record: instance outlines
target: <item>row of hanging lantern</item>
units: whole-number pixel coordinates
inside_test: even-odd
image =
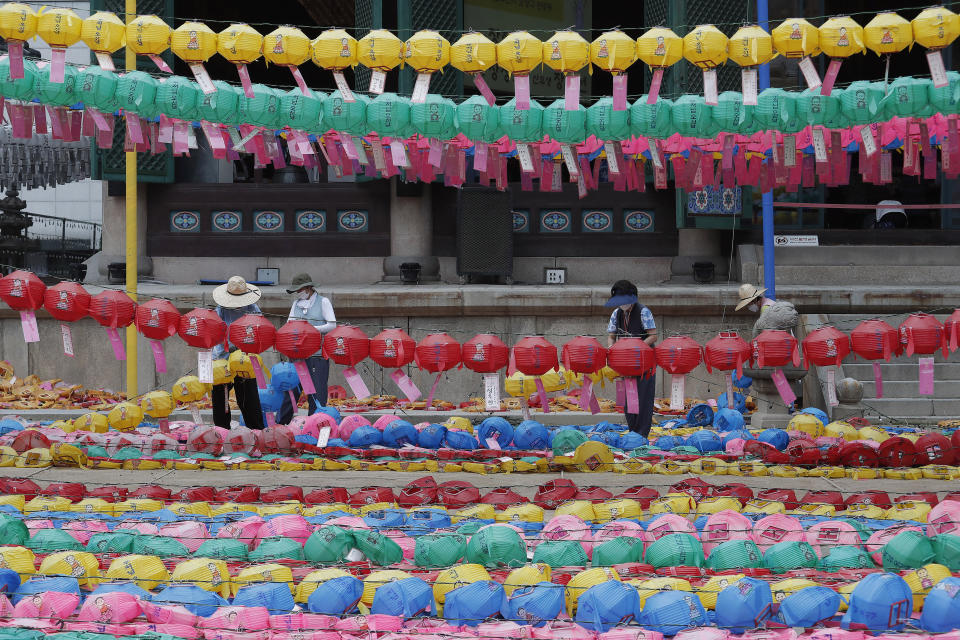
[[[212,310],[199,308],[182,315],[169,300],[153,299],[137,305],[120,291],[106,290],[92,297],[79,283],[62,282],[49,288],[32,272],[18,270],[0,279],[0,300],[21,313],[27,341],[38,341],[35,312],[43,307],[61,323],[65,353],[74,355],[69,325],[89,315],[109,330],[117,358],[124,357],[117,330],[132,324],[152,343],[158,370],[166,371],[161,342],[177,334],[189,345],[201,350],[198,360],[200,382],[213,383],[212,362],[209,350],[228,341],[239,349],[240,366],[247,368],[262,386],[266,386],[258,355],[272,348],[294,361],[299,379],[306,385],[307,373],[302,361],[318,352],[345,368],[345,377],[359,398],[369,396],[355,367],[368,357],[383,368],[394,370],[390,376],[411,401],[422,395],[401,368],[411,364],[437,376],[430,393],[430,401],[442,374],[461,365],[480,374],[494,374],[506,367],[508,374],[531,376],[544,408],[548,408],[542,376],[562,369],[584,377],[580,405],[587,410],[592,404],[592,384],[607,366],[624,379],[624,391],[628,410],[637,403],[636,377],[652,376],[658,366],[674,377],[674,393],[682,409],[683,377],[703,362],[709,372],[715,369],[729,373],[728,402],[733,403],[732,374],[741,377],[747,364],[778,369],[802,364],[829,367],[840,364],[851,352],[869,361],[887,360],[899,354],[928,356],[941,350],[945,357],[960,347],[960,308],[943,323],[927,313],[913,313],[896,329],[881,319],[865,320],[848,335],[828,325],[809,332],[801,343],[787,331],[765,330],[749,343],[733,331],[724,331],[702,346],[688,336],[670,336],[651,348],[640,338],[624,338],[607,350],[593,337],[579,336],[566,343],[560,351],[543,337],[525,337],[510,348],[493,334],[480,334],[462,345],[445,333],[433,333],[418,343],[400,328],[387,328],[371,339],[358,326],[340,325],[325,336],[304,320],[291,320],[278,329],[263,315],[247,315],[228,325]],[[921,384],[926,373],[921,361]]]
[[[743,26],[729,38],[713,25],[698,25],[682,38],[663,26],[650,29],[635,40],[618,30],[604,32],[591,43],[573,30],[559,31],[543,42],[525,30],[510,33],[497,44],[479,32],[466,33],[452,44],[436,31],[420,30],[404,42],[388,30],[376,29],[357,40],[343,29],[327,29],[312,40],[299,28],[284,25],[264,36],[247,24],[232,24],[218,34],[201,22],[189,21],[174,29],[155,15],[140,15],[126,25],[113,13],[100,11],[83,20],[71,8],[42,8],[37,12],[25,4],[13,2],[0,6],[0,35],[9,43],[10,79],[19,79],[23,72],[22,43],[37,35],[52,47],[51,80],[62,83],[66,48],[82,41],[94,52],[102,68],[114,70],[110,56],[123,47],[151,58],[162,71],[171,72],[160,56],[168,49],[189,65],[204,93],[213,94],[216,88],[202,65],[217,53],[236,65],[247,97],[254,97],[246,66],[262,57],[270,64],[288,67],[305,96],[309,93],[298,67],[309,60],[332,73],[344,101],[355,100],[342,71],[360,64],[372,70],[369,93],[383,93],[386,73],[399,66],[411,66],[418,74],[412,97],[414,103],[425,102],[431,76],[449,65],[471,76],[483,96],[493,105],[493,96],[481,75],[495,64],[513,75],[518,110],[527,110],[530,98],[529,75],[542,64],[564,75],[566,108],[576,110],[579,105],[579,72],[590,64],[614,74],[614,110],[626,110],[626,72],[639,59],[655,71],[647,100],[656,102],[664,70],[684,58],[703,70],[706,101],[713,106],[717,100],[716,69],[729,59],[742,67],[745,104],[756,104],[758,67],[777,55],[798,58],[809,88],[821,87],[823,95],[829,95],[843,59],[869,50],[888,56],[918,43],[930,50],[928,57],[931,74],[937,87],[946,83],[941,51],[960,35],[960,16],[944,7],[926,8],[910,22],[893,12],[878,13],[865,27],[846,16],[829,18],[818,29],[803,18],[788,18],[769,33],[756,25]],[[821,52],[831,58],[826,76],[822,82],[810,58]]]

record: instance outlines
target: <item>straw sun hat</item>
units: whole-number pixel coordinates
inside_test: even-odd
[[[262,293],[258,287],[248,284],[245,279],[239,276],[232,276],[226,283],[215,288],[212,295],[215,302],[220,306],[226,308],[239,308],[256,303],[261,297]]]
[[[739,311],[764,294],[767,288],[760,288],[748,283],[743,283],[739,289],[739,300],[735,310]]]

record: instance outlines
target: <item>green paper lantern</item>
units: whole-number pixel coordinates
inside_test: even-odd
[[[542,133],[556,141],[562,144],[580,144],[586,136],[586,109],[578,104],[577,110],[567,110],[565,106],[565,100],[561,98],[556,100],[544,109],[542,120]]]
[[[333,525],[328,525],[315,530],[307,540],[304,546],[304,554],[306,561],[327,564],[342,562],[354,546],[354,536],[352,532]]]
[[[549,540],[540,543],[535,550],[532,562],[546,564],[553,568],[561,567],[582,566],[587,564],[588,558],[584,548],[579,542],[572,540]]]
[[[784,131],[791,121],[796,118],[796,99],[794,94],[778,88],[771,88],[763,90],[758,97],[758,103],[754,112],[754,118],[761,130]]]
[[[835,121],[842,110],[840,99],[841,91],[835,90],[828,96],[821,95],[820,88],[803,90],[796,98],[796,109],[798,117],[811,126],[822,125],[829,121]]]
[[[135,554],[140,555],[154,555],[161,558],[172,557],[190,557],[191,554],[188,548],[180,541],[174,538],[168,536],[154,535],[138,535],[134,539],[131,551]]]
[[[802,541],[786,541],[775,544],[768,548],[764,554],[764,566],[777,575],[792,570],[817,567],[818,558],[811,545]]]
[[[745,133],[752,129],[754,106],[743,104],[742,93],[734,91],[725,91],[718,96],[718,104],[712,108],[712,119],[720,131],[731,133]]]
[[[673,101],[661,97],[653,104],[647,104],[647,96],[643,95],[630,108],[631,131],[634,135],[660,139],[664,139],[670,136],[673,132],[672,112],[674,105]]]
[[[76,81],[75,92],[78,99],[88,108],[93,108],[105,113],[110,113],[116,109],[117,99],[118,76],[95,65],[91,65],[80,71]]]
[[[585,433],[575,428],[563,428],[556,432],[552,441],[553,455],[560,456],[571,455],[580,445],[586,442],[588,438]]]
[[[374,530],[367,531],[354,531],[356,546],[370,562],[382,566],[388,566],[401,562],[403,558],[403,551],[397,543],[388,537]]]
[[[726,541],[713,548],[706,560],[706,566],[713,571],[725,571],[744,568],[760,568],[763,564],[763,556],[755,542],[751,540],[736,539]]]
[[[285,124],[293,129],[317,133],[323,130],[321,126],[323,111],[323,100],[327,97],[322,93],[318,94],[312,91],[306,97],[298,88],[294,88],[281,97],[281,125]]]
[[[280,101],[282,95],[280,91],[262,84],[254,84],[252,88],[255,97],[251,98],[241,93],[238,97],[238,113],[237,117],[240,124],[247,124],[272,129],[282,127]]]
[[[44,69],[39,71],[35,91],[36,96],[44,105],[61,106],[68,106],[77,103],[76,86],[78,74],[76,67],[68,65],[64,68],[64,78],[62,83],[54,83],[49,80],[51,65],[47,65]]]
[[[643,544],[641,538],[626,536],[618,536],[594,547],[592,558],[592,567],[604,567],[631,562],[638,562],[642,559],[643,551]]]
[[[702,138],[708,136],[713,127],[712,116],[712,108],[705,103],[705,99],[698,95],[683,95],[673,103],[671,114],[674,129],[684,136]]]
[[[424,137],[445,140],[455,137],[458,132],[457,128],[456,105],[450,100],[431,93],[423,104],[412,104],[410,116],[413,130]]]
[[[675,533],[666,535],[653,542],[647,549],[645,555],[645,562],[657,568],[677,566],[684,566],[703,567],[705,560],[701,542],[688,533]]]
[[[197,106],[199,119],[209,121],[207,122],[231,125],[236,124],[239,110],[239,100],[242,92],[229,83],[219,80],[214,81],[215,92],[202,95]]]
[[[30,537],[28,528],[21,519],[14,518],[6,514],[0,514],[0,539],[3,545],[23,546]]]
[[[286,537],[270,537],[262,540],[255,550],[249,553],[248,558],[249,562],[262,562],[287,559],[290,560],[304,560],[304,553],[303,548],[296,540]]]
[[[951,572],[955,572],[960,571],[960,537],[952,534],[939,534],[931,539],[931,543],[935,554],[935,562],[948,567]]]
[[[852,83],[844,89],[840,98],[844,117],[852,125],[863,125],[876,121],[881,111],[881,103],[884,97],[882,88],[866,81],[858,81]]]
[[[337,131],[342,131],[357,135],[363,135],[367,134],[366,117],[366,110],[371,100],[360,93],[354,94],[355,102],[345,102],[339,92],[333,92],[323,103],[323,117],[324,127]]]
[[[410,120],[411,105],[409,98],[401,97],[394,93],[386,92],[371,100],[366,110],[366,123],[369,130],[377,133],[380,137],[406,138],[410,136],[412,131]]]
[[[457,106],[457,120],[460,131],[470,140],[476,142],[493,143],[504,135],[500,122],[500,108],[495,105],[491,106],[482,96],[474,95]]]
[[[60,529],[40,529],[27,541],[24,546],[37,553],[51,553],[61,551],[80,551],[84,549],[83,545],[67,532]]]
[[[158,113],[156,100],[159,83],[150,75],[141,71],[132,71],[121,75],[118,79],[116,95],[117,95],[117,106],[125,112],[133,113],[142,117],[149,118],[155,117]]]
[[[435,533],[416,537],[414,556],[414,562],[417,567],[438,568],[444,568],[452,566],[460,562],[466,552],[467,539],[463,534]],[[487,102],[481,98],[485,104]]]
[[[912,569],[916,569],[934,561],[936,554],[930,538],[917,531],[905,531],[896,535],[881,548],[881,557],[884,570],[896,572]]]
[[[527,561],[525,544],[517,531],[508,526],[490,526],[479,531],[471,537],[467,546],[466,557],[466,562],[479,564],[487,568],[506,567],[515,567],[524,565]]]
[[[937,112],[947,115],[960,113],[960,73],[953,71],[947,71],[947,77],[948,83],[943,87],[938,88],[934,87],[932,81],[928,85],[928,100]]]
[[[898,117],[928,117],[933,115],[934,109],[930,102],[929,89],[933,81],[909,77],[900,77],[890,84],[881,105],[886,118]]]
[[[0,61],[0,95],[8,99],[31,100],[35,97],[35,92],[39,76],[39,71],[35,63],[30,60],[23,60],[24,77],[16,80],[10,79],[9,64],[9,56],[4,56]]]
[[[157,105],[160,112],[171,118],[183,120],[195,120],[198,115],[197,106],[201,99],[202,93],[196,83],[180,76],[173,76],[160,83],[157,92]]]
[[[515,97],[500,108],[500,125],[507,136],[514,142],[526,143],[539,142],[543,136],[542,129],[543,107],[535,100],[530,100],[529,110],[517,110]]]
[[[606,96],[601,98],[587,109],[586,126],[587,137],[591,135],[602,141],[618,141],[627,139],[631,136],[630,110],[628,109],[618,111],[613,109],[613,97]]]
[[[247,544],[240,540],[227,538],[217,538],[204,541],[193,555],[198,558],[209,558],[231,560],[247,561],[249,553]]]
[[[868,568],[874,568],[874,563],[869,554],[859,547],[847,545],[839,545],[841,546],[832,547],[828,555],[820,559],[818,566],[820,570],[833,573],[845,569]]]
[[[123,554],[130,553],[136,533],[129,531],[122,531],[118,531],[97,533],[90,537],[86,545],[86,550],[95,553],[108,553]]]

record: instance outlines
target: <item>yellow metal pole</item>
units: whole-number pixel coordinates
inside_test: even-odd
[[[125,152],[125,255],[126,287],[127,294],[135,301],[137,300],[138,266],[137,246],[138,232],[137,226],[138,220],[137,201],[138,197],[137,170],[137,151]],[[132,399],[138,395],[138,369],[137,332],[135,326],[129,325],[126,334],[126,383],[127,398]],[[128,25],[136,16],[137,6],[136,0],[125,0],[126,21]],[[125,52],[125,66],[127,71],[136,70],[136,54],[128,47]]]

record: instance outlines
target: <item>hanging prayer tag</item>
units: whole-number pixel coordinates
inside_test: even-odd
[[[729,373],[726,377],[726,386],[727,408],[734,409],[735,405],[734,403],[733,380],[733,373]]]
[[[517,155],[520,162],[522,171],[525,173],[530,173],[534,170],[529,146],[519,142],[516,146],[517,150]]]
[[[72,338],[71,328],[66,324],[61,324],[61,330],[64,354],[70,357],[74,357],[75,356]]]
[[[860,136],[863,142],[864,147],[864,151],[867,156],[872,156],[877,152],[877,147],[872,130],[869,126],[864,126],[860,128]]]
[[[209,350],[203,350],[198,352],[198,378],[201,383],[210,384],[214,383],[212,360],[212,352]]]
[[[826,384],[827,388],[828,402],[829,406],[837,406],[839,403],[836,394],[836,374],[835,369],[831,367],[827,372],[827,379]]]
[[[881,154],[880,165],[880,182],[884,184],[889,184],[892,180],[892,155],[888,152],[884,152]]]
[[[425,103],[430,83],[431,74],[427,73],[420,73],[417,77],[411,98],[411,103],[416,104],[421,104]]]
[[[616,176],[620,174],[620,170],[617,158],[616,145],[614,142],[604,142],[604,148],[608,167],[608,171],[611,175]]]
[[[347,82],[347,81],[342,72],[336,72],[333,74],[337,88],[345,102],[355,102],[355,97]]]
[[[216,92],[216,89],[211,78],[202,63],[196,62],[188,65],[203,93],[208,95]]]
[[[703,71],[704,90],[705,104],[712,106],[718,106],[718,95],[717,74],[716,69],[707,69]]]
[[[374,70],[371,74],[370,83],[368,89],[369,93],[380,94],[384,93],[386,74],[382,71]]]
[[[758,73],[756,67],[742,68],[742,80],[743,104],[749,106],[756,106],[758,97]]]
[[[826,145],[823,130],[815,127],[813,130],[813,143],[815,154],[816,162],[827,162],[827,156]]]
[[[671,397],[670,406],[671,410],[678,411],[683,410],[685,405],[684,401],[685,397],[685,375],[672,375],[671,386]]]
[[[565,144],[561,146],[561,153],[565,164],[572,179],[575,179],[579,174],[579,168],[578,168],[574,150],[570,145]]]
[[[931,76],[935,88],[940,88],[948,85],[948,80],[941,52],[938,48],[937,50],[928,51],[926,55]]]
[[[34,342],[39,342],[40,339],[38,329],[36,317],[34,311],[20,311],[22,330],[25,342],[29,343]]]
[[[796,153],[796,137],[793,135],[784,135],[784,166],[791,167],[796,166],[797,162]]]
[[[810,57],[806,56],[800,60],[799,67],[803,75],[809,89],[814,89],[818,88],[822,85],[822,81],[817,70]]]

